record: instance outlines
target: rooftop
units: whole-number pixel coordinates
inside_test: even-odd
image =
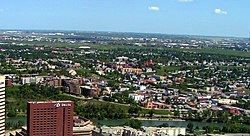
[[[45,100],[47,101],[29,101],[28,103],[32,104],[36,104],[49,103],[65,103],[74,102],[72,101],[67,100],[61,101],[56,101],[50,100],[52,101],[48,100]]]

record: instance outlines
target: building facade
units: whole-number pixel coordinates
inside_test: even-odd
[[[5,77],[4,75],[0,75],[0,136],[5,136]]]
[[[73,132],[73,136],[92,136],[92,133],[94,126],[90,120],[85,118],[76,116],[75,118],[74,116],[74,123]]]
[[[171,136],[186,135],[186,128],[176,127],[146,127],[144,126],[139,129],[139,130],[126,126],[120,127],[122,126],[116,127],[112,127],[102,126],[99,131],[95,130],[94,129],[92,135],[95,136]]]
[[[28,136],[42,136],[40,135],[47,136],[72,136],[73,134],[73,117],[74,109],[73,105],[74,105],[72,101],[30,101],[28,103],[27,124],[27,128]]]
[[[91,136],[93,135],[92,132],[95,126],[93,124],[90,120],[82,117],[76,116],[74,116],[73,119],[73,136]],[[22,127],[22,129],[15,132],[10,133],[10,136],[27,136],[27,127]]]

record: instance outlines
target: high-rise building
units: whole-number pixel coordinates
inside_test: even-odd
[[[28,136],[72,136],[73,134],[73,116],[74,110],[72,101],[32,101],[28,102],[27,125],[27,130]]]
[[[0,75],[0,136],[5,136],[5,77],[4,75]]]

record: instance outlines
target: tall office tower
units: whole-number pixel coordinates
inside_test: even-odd
[[[5,77],[4,75],[0,75],[0,136],[5,136]]]
[[[27,125],[27,130],[28,136],[72,136],[73,134],[73,121],[74,105],[72,101],[32,101],[28,102]]]

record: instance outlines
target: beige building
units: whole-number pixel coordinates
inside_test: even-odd
[[[75,116],[73,120],[74,120],[73,129],[73,136],[92,136],[92,131],[94,127],[94,126],[90,120],[82,117]]]
[[[100,128],[100,132],[94,132],[97,133],[96,136],[132,136],[171,136],[186,135],[186,128],[176,127],[145,127],[143,126],[140,130],[134,129],[130,127],[126,126],[120,127],[122,126],[116,127],[110,127],[104,126]]]

